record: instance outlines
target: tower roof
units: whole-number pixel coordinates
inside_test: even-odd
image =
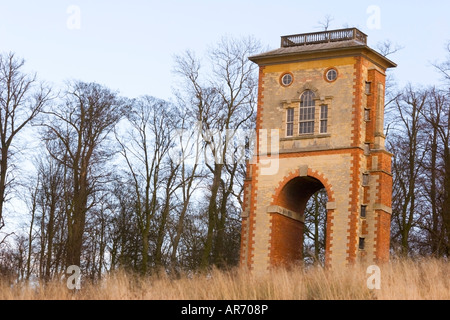
[[[329,58],[333,56],[354,55],[364,54],[385,68],[397,67],[396,64],[376,51],[367,46],[367,35],[356,28],[350,28],[346,29],[342,29],[285,36],[281,36],[281,47],[277,49],[249,57],[250,60],[260,65],[284,62],[292,62],[306,60],[325,58]]]

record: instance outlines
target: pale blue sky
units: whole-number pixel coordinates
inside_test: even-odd
[[[262,0],[254,1],[245,0],[211,1],[200,0],[182,1],[168,0],[164,1],[124,0],[120,1],[104,0],[44,0],[36,1],[14,0],[0,0],[0,52],[13,51],[27,60],[27,69],[37,72],[41,79],[60,85],[67,79],[76,79],[99,82],[129,97],[147,94],[166,99],[171,98],[173,55],[191,49],[201,54],[208,46],[213,44],[223,35],[243,36],[252,35],[271,49],[279,47],[280,36],[321,30],[318,22],[328,14],[334,18],[330,29],[336,29],[344,26],[357,27],[367,34],[369,45],[373,47],[380,41],[388,39],[406,48],[391,57],[398,65],[394,73],[400,83],[428,84],[437,82],[439,77],[429,62],[445,59],[445,45],[450,39],[450,1],[377,1],[298,1],[283,0],[271,1]],[[69,29],[67,22],[73,27],[74,11],[68,11],[71,5],[79,9],[79,29]],[[374,11],[367,10],[372,6],[379,9],[379,25],[373,25]]]
[[[375,47],[378,42],[388,39],[406,48],[389,57],[399,65],[393,73],[402,86],[408,82],[415,84],[436,84],[440,77],[429,63],[446,58],[445,45],[450,39],[450,1],[394,1],[362,0],[358,1],[244,0],[193,0],[189,1],[171,0],[162,1],[128,0],[0,0],[0,52],[14,52],[25,59],[27,70],[37,72],[40,79],[53,83],[55,87],[62,86],[65,80],[74,79],[97,82],[119,91],[123,95],[131,98],[146,94],[169,100],[172,95],[174,56],[190,49],[200,54],[224,35],[241,36],[252,35],[270,49],[279,48],[281,35],[320,31],[319,22],[327,15],[334,17],[330,28],[357,27],[368,35],[369,46]],[[68,10],[74,7],[79,10],[79,28],[72,29],[75,11]],[[377,8],[379,15],[379,24],[373,25],[374,12],[371,8]],[[25,214],[19,210],[15,213],[23,218]]]

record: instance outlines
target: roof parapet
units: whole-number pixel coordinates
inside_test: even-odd
[[[346,29],[342,29],[327,31],[284,36],[281,37],[281,47],[283,48],[313,44],[327,43],[332,42],[354,40],[361,42],[361,44],[367,45],[367,35],[362,32],[356,28],[348,28]]]

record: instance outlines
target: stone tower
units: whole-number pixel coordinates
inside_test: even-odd
[[[319,190],[325,188],[328,196],[326,226],[325,264],[329,266],[342,265],[361,260],[368,262],[387,261],[389,257],[392,181],[391,170],[391,154],[385,150],[384,119],[385,71],[397,65],[367,46],[367,36],[356,28],[345,29],[288,36],[281,37],[281,48],[251,57],[250,60],[259,65],[259,85],[256,127],[257,134],[255,156],[248,166],[244,189],[244,207],[242,221],[241,250],[241,264],[253,270],[263,271],[272,266],[283,265],[302,260],[303,249],[304,209],[309,198]]]

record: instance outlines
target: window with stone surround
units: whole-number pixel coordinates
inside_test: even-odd
[[[320,118],[320,133],[323,134],[327,133],[328,131],[328,105],[321,105]]]
[[[328,68],[325,74],[325,79],[329,82],[334,82],[337,78],[338,74],[336,69],[334,68]]]
[[[292,108],[288,108],[286,111],[286,136],[288,137],[292,137],[294,132],[294,109]]]
[[[282,86],[286,87],[290,86],[293,82],[293,74],[289,72],[285,72],[280,78],[280,82]]]
[[[362,185],[365,186],[369,186],[369,179],[370,177],[368,173],[364,173],[362,177]]]
[[[364,120],[366,121],[370,121],[370,109],[368,109],[366,108],[364,112]]]

